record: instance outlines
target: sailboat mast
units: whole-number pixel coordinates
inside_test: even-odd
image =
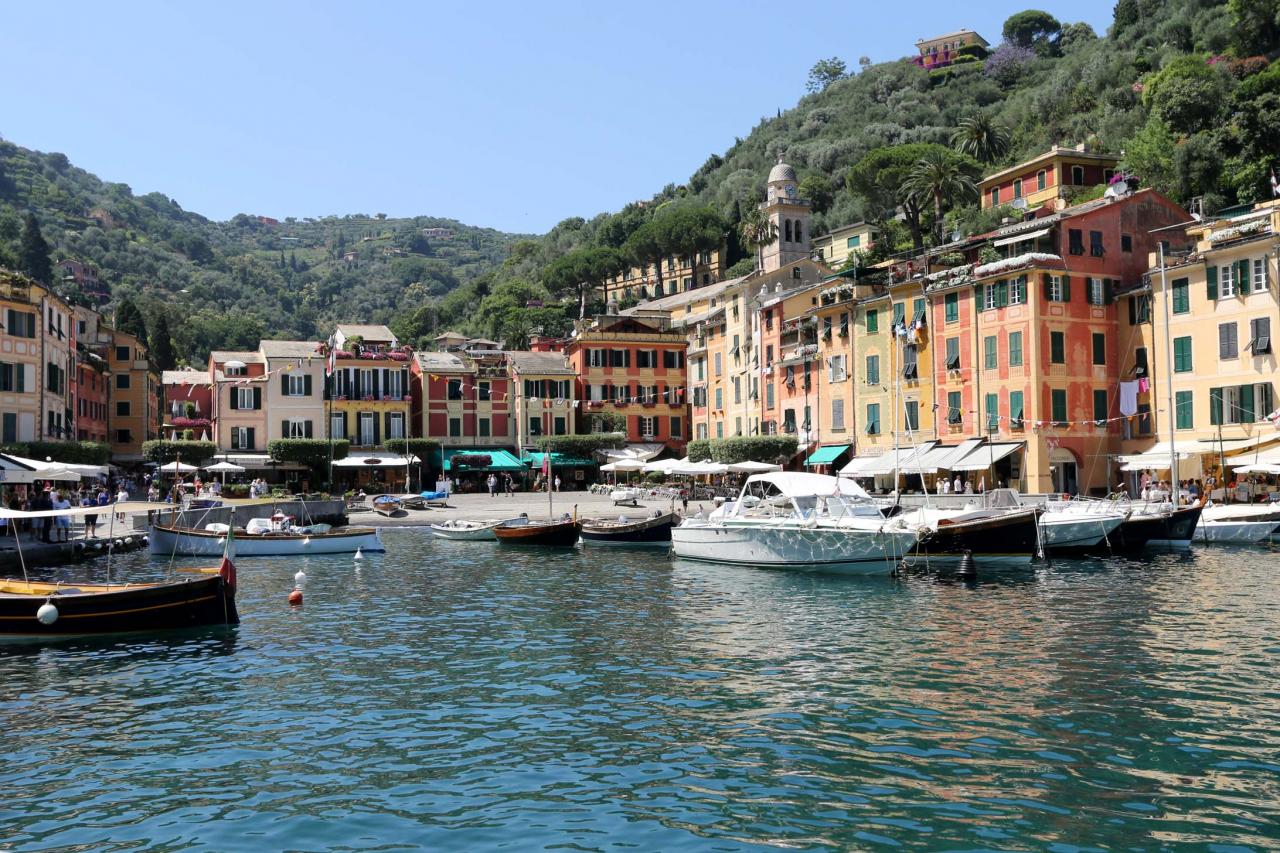
[[[1166,271],[1166,264],[1163,241],[1158,241],[1158,251],[1161,285],[1163,296],[1167,361],[1165,374],[1167,393],[1167,417],[1169,425],[1170,447],[1170,484],[1174,509],[1180,505],[1180,489],[1178,481],[1177,458],[1175,435],[1174,389],[1172,380],[1174,352],[1172,338],[1170,305],[1171,295],[1168,289]]]

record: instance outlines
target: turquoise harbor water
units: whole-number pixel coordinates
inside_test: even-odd
[[[491,544],[434,542],[420,531],[387,531],[388,552],[355,565],[345,557],[241,560],[240,628],[167,638],[0,648],[0,720],[8,737],[0,766],[0,851],[540,849],[737,850],[1262,850],[1280,847],[1280,560],[1272,550],[1217,548],[1144,561],[1059,562],[965,584],[920,573],[895,580],[817,577],[679,562],[654,554],[501,550]],[[164,564],[134,554],[119,563],[135,578],[161,573]],[[284,600],[299,566],[307,572],[305,607],[291,610]]]

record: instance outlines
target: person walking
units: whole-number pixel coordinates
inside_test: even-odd
[[[116,501],[118,504],[127,502],[130,497],[123,481],[122,481],[116,496]],[[119,512],[116,516],[116,520],[120,522],[125,522],[125,513]]]
[[[556,475],[554,479],[554,489],[556,493],[560,492],[561,484],[561,480],[559,476],[560,475]]]
[[[88,539],[96,536],[97,514],[86,514],[84,518],[85,529],[83,538]],[[97,505],[97,501],[96,497],[91,489],[86,489],[80,502],[81,507],[93,507]]]
[[[53,518],[55,532],[54,537],[57,542],[69,542],[70,530],[70,517],[66,515],[60,515]],[[61,491],[54,493],[51,502],[51,508],[55,510],[66,510],[71,508],[71,504]]]
[[[510,473],[505,473],[504,477],[505,492],[508,497],[513,497],[513,479]]]
[[[39,493],[38,498],[38,509],[42,511],[47,511],[53,509],[52,494],[48,488]],[[48,517],[41,519],[43,523],[41,526],[41,541],[45,543],[52,543],[53,519]]]
[[[486,478],[486,483],[491,500],[497,493],[497,477],[492,473]]]

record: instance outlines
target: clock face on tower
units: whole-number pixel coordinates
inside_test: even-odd
[[[791,184],[786,184],[785,191],[788,197],[793,198],[796,196],[797,190],[796,186]]]

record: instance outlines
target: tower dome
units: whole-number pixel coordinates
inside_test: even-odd
[[[777,163],[771,170],[768,177],[768,183],[791,181],[795,183],[798,179],[795,170],[789,165],[783,162],[782,154],[779,153]]]

